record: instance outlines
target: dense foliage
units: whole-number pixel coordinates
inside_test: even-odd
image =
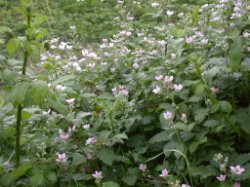
[[[0,17],[3,24],[0,28],[0,87],[0,186],[88,186],[117,187],[121,186],[156,187],[227,187],[250,186],[250,71],[250,4],[248,0],[213,0],[207,4],[203,1],[164,0],[152,1],[147,0],[137,1],[96,0],[58,1],[35,1],[23,0],[19,2],[7,1],[0,2],[1,8]]]

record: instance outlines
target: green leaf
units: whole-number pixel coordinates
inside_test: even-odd
[[[120,187],[120,185],[112,181],[109,181],[104,183],[103,182],[102,187]]]
[[[190,144],[189,149],[190,153],[194,153],[195,151],[198,147],[200,145],[206,142],[207,142],[207,138],[203,132],[202,134],[198,134],[195,140]]]
[[[40,173],[37,173],[33,176],[30,178],[30,182],[33,187],[37,187],[41,185],[42,185],[44,179],[42,173],[38,172]]]
[[[49,171],[51,172],[45,173],[45,178],[52,182],[53,183],[55,183],[57,181],[57,177],[55,172]]]
[[[81,154],[79,153],[75,153],[74,152],[73,157],[72,165],[77,166],[86,162],[86,158]]]
[[[11,91],[7,97],[8,100],[15,106],[22,104],[23,104],[24,101],[26,96],[27,96],[27,92],[30,85],[29,83],[25,82],[20,82],[16,84]]]
[[[14,137],[16,133],[16,131],[14,127],[6,127],[8,128],[4,128],[3,136],[6,140],[6,138]]]
[[[40,106],[42,106],[44,103],[46,98],[47,98],[49,91],[47,84],[45,81],[43,81],[37,80],[39,81],[32,82],[32,85],[31,83],[29,91],[27,95],[32,99],[34,103]]]
[[[170,135],[168,131],[163,131],[161,132],[156,134],[151,138],[149,139],[149,143],[152,144],[159,142],[165,141],[169,140],[170,136],[168,135]]]
[[[239,66],[243,55],[242,45],[242,41],[241,37],[235,37],[229,51],[229,57],[231,66],[235,67]]]
[[[198,96],[203,95],[205,90],[205,86],[202,84],[198,84],[200,85],[196,86],[195,90],[195,94]]]
[[[247,108],[241,108],[236,111],[236,122],[240,125],[241,129],[243,129],[246,133],[250,134],[250,106]]]
[[[112,148],[104,146],[102,146],[99,151],[98,156],[101,161],[106,164],[110,166],[111,166],[116,157],[115,153],[114,153]]]
[[[37,46],[33,45],[31,45],[31,50],[32,48],[30,55],[31,58],[33,63],[37,63],[40,59],[40,50]]]
[[[31,116],[32,115],[28,112],[24,110],[22,110],[22,120],[26,120],[30,118]]]
[[[134,186],[137,180],[138,170],[137,168],[129,168],[126,174],[123,176],[122,181],[128,185],[133,186]]]
[[[32,168],[32,163],[28,162],[30,163],[25,163],[21,165],[8,175],[9,179],[11,180],[15,180],[19,178],[20,177],[24,176],[27,172],[29,170]]]
[[[233,109],[231,104],[227,101],[219,101],[219,104],[222,111],[229,114],[230,113],[232,112],[232,108]]]
[[[196,109],[194,112],[194,115],[195,121],[200,122],[202,122],[206,117],[208,115],[209,109],[205,108],[198,108],[200,109]]]
[[[20,40],[15,38],[13,38],[9,40],[6,46],[7,52],[10,54],[8,55],[12,55],[19,49],[20,45]]]
[[[193,166],[190,168],[190,172],[192,176],[197,177],[195,176],[200,176],[202,180],[203,179],[204,179],[208,177],[217,175],[217,171],[214,167],[210,165],[206,166],[200,165],[202,166]]]

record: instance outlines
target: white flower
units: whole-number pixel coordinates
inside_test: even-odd
[[[166,13],[168,16],[172,16],[174,13],[174,11],[167,10]]]
[[[57,153],[57,156],[56,161],[59,162],[66,162],[68,158],[66,154],[65,153],[59,154],[61,153]]]
[[[208,43],[208,39],[205,38],[201,40],[202,45],[203,44],[207,44]]]
[[[175,53],[171,53],[171,57],[172,59],[176,59],[176,54]]]
[[[84,128],[82,129],[89,130],[90,126],[90,124],[85,124],[82,126]]]
[[[95,144],[97,140],[96,139],[95,137],[91,137],[87,139],[85,145],[91,145]]]
[[[67,88],[61,85],[56,85],[56,89],[60,91],[63,91]]]
[[[164,112],[163,115],[164,119],[167,120],[174,118],[173,117],[173,116],[172,112],[168,111],[166,112]]]
[[[73,104],[75,100],[75,98],[72,98],[64,100],[69,104]]]
[[[246,32],[244,32],[243,35],[244,38],[248,38],[250,35],[250,33]]]
[[[160,5],[159,3],[155,2],[154,1],[151,5],[152,7],[156,7]]]
[[[159,94],[161,92],[161,88],[157,86],[156,85],[156,89],[155,87],[152,92],[156,94]]]
[[[183,85],[179,84],[173,84],[173,87],[176,92],[181,91],[183,89]]]
[[[171,83],[173,81],[174,77],[172,76],[165,76],[164,81],[166,83]]]
[[[138,63],[134,63],[133,66],[133,68],[138,69],[139,68],[139,64]]]
[[[187,184],[182,184],[181,187],[192,187]]]
[[[167,169],[163,169],[161,172],[161,174],[159,176],[163,178],[167,177],[169,172],[168,171]]]

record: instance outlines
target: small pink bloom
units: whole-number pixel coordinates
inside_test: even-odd
[[[230,168],[232,173],[237,175],[241,175],[245,170],[244,168],[238,165],[236,166],[231,166]]]
[[[156,94],[159,94],[161,92],[161,88],[157,86],[155,86],[157,87],[153,89],[152,92]]]
[[[98,181],[99,181],[103,178],[102,173],[102,171],[96,171],[91,175]]]
[[[192,187],[187,184],[182,184],[181,187]]]
[[[168,111],[166,112],[165,113],[164,111],[163,116],[165,120],[169,120],[169,119],[173,118],[173,116],[172,112]]]
[[[162,75],[157,75],[156,77],[155,75],[155,80],[158,80],[159,81],[163,79],[165,77]]]
[[[169,173],[167,169],[166,168],[162,170],[160,175],[159,176],[163,178],[167,177]]]
[[[67,140],[69,138],[69,134],[64,132],[62,129],[59,129],[59,136],[61,140]]]
[[[220,88],[215,87],[211,87],[210,89],[213,94],[214,94],[218,93],[219,89]]]
[[[141,164],[140,163],[139,168],[142,172],[145,172],[147,168],[146,164]]]
[[[215,178],[219,179],[218,180],[222,182],[226,180],[226,175],[222,174],[221,174]]]
[[[57,156],[56,161],[59,162],[66,162],[68,158],[66,154],[65,153],[59,154],[61,153],[57,153]]]
[[[240,183],[239,182],[235,182],[233,185],[233,187],[241,187]]]
[[[183,87],[183,85],[179,84],[173,84],[173,87],[176,92],[181,91]]]
[[[95,144],[97,140],[96,139],[95,137],[91,137],[87,139],[85,145],[91,145]]]
[[[186,43],[191,44],[192,43],[194,38],[191,36],[186,38]]]

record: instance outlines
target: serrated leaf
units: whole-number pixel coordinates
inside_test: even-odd
[[[12,55],[19,49],[20,45],[20,40],[15,38],[10,39],[7,43],[6,48],[6,49],[8,53],[8,54]]]
[[[31,45],[31,51],[30,56],[32,60],[33,63],[37,63],[40,59],[40,50],[37,46],[33,45]]]
[[[136,184],[138,172],[137,168],[129,168],[127,173],[126,173],[124,177],[123,175],[122,181],[128,185],[133,186],[134,186],[135,182]]]
[[[121,186],[117,183],[112,181],[109,181],[104,183],[103,182],[102,187],[119,187]]]
[[[41,80],[37,81],[36,81],[31,84],[30,87],[28,94],[29,98],[31,98],[35,104],[38,104],[36,105],[42,106],[44,103],[46,98],[47,98],[49,91],[47,84],[45,81],[39,81]]]
[[[162,131],[162,132],[155,134],[151,139],[150,137],[149,143],[152,144],[159,142],[166,141],[170,139],[169,135],[171,134],[167,131]]]
[[[205,87],[203,84],[198,84],[200,85],[196,86],[195,90],[195,94],[198,96],[202,95],[203,93],[204,95]]]
[[[15,106],[22,104],[23,104],[24,101],[26,96],[27,96],[27,92],[29,87],[29,83],[25,82],[20,82],[18,83],[13,87],[11,91],[7,97],[10,102]]]
[[[243,129],[246,133],[250,134],[250,106],[247,108],[241,108],[236,111],[236,122],[240,125],[241,129]]]
[[[233,108],[232,109],[232,105],[227,101],[219,101],[219,104],[222,111],[226,113],[231,113]]]
[[[208,115],[209,109],[205,108],[199,108],[198,110],[197,108],[194,112],[195,121],[200,122],[202,122],[206,117]]]
[[[20,177],[24,176],[28,170],[32,168],[32,163],[25,163],[21,165],[8,175],[8,178],[11,180],[15,180],[19,178]]]
[[[115,156],[116,156],[111,147],[102,146],[99,151],[98,156],[101,161],[106,164],[110,166],[111,166],[114,160],[115,160]]]
[[[72,165],[77,166],[86,162],[87,160],[86,159],[82,154],[78,153],[74,153],[73,156],[73,158]]]
[[[192,176],[197,177],[195,176],[200,176],[202,180],[203,179],[204,179],[211,176],[216,176],[217,174],[217,170],[212,166],[206,166],[200,165],[202,166],[194,166],[190,168],[190,172]]]
[[[32,186],[36,187],[42,185],[44,179],[42,174],[40,173],[36,173],[35,175],[30,178],[30,182]]]
[[[242,41],[241,37],[235,37],[229,51],[229,55],[230,63],[232,66],[239,66],[242,58],[243,53],[242,46]]]

